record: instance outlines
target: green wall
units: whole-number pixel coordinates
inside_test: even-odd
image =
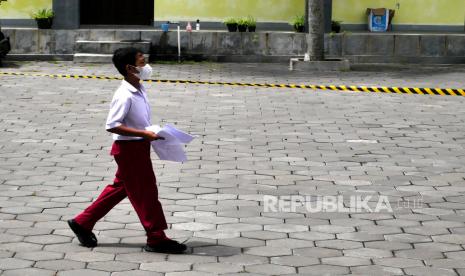
[[[0,7],[0,18],[7,19],[30,19],[30,14],[40,9],[45,8],[52,8],[52,0],[8,0],[5,2],[1,2]]]
[[[304,0],[155,0],[155,18],[157,21],[176,20],[188,21],[189,20],[195,20],[199,18],[203,21],[222,21],[228,17],[238,17],[251,15],[259,21],[278,22],[288,22],[291,17],[299,14],[303,14],[304,10]]]
[[[366,18],[365,11],[367,7],[375,8],[384,7],[397,10],[392,24],[427,25],[459,25],[463,26],[465,21],[465,0],[333,0],[333,18],[344,22],[345,23],[355,24],[366,23]],[[396,9],[397,3],[400,3],[400,9]]]
[[[173,20],[192,21],[199,18],[203,21],[223,21],[224,18],[232,16],[244,16],[251,15],[263,22],[288,22],[293,16],[304,13],[304,6],[305,0],[194,0],[155,0],[155,19],[158,21]],[[376,8],[383,7],[396,9],[396,4],[400,3],[400,9],[396,10],[396,14],[393,24],[441,25],[464,25],[465,19],[465,0],[333,0],[333,19],[352,24],[364,24],[368,21],[365,12],[367,7]]]

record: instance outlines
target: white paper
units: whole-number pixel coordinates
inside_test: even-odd
[[[168,124],[163,127],[163,128],[158,125],[150,126],[145,129],[151,131],[166,139],[164,140],[156,140],[152,142],[152,147],[160,159],[161,160],[165,160],[177,162],[187,162],[187,157],[184,151],[184,145],[190,143],[195,137],[178,129],[172,125]]]

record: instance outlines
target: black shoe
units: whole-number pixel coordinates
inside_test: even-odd
[[[71,229],[76,235],[78,239],[81,244],[82,245],[86,247],[96,247],[97,245],[97,239],[95,235],[92,232],[85,229],[80,226],[74,219],[71,219],[67,221],[69,226]]]
[[[186,245],[170,239],[165,239],[167,240],[160,241],[158,244],[154,245],[149,245],[147,244],[144,248],[145,251],[150,252],[164,253],[171,254],[180,254],[186,251],[187,247]]]

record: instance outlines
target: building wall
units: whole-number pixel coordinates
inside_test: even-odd
[[[160,21],[175,20],[184,21],[200,19],[200,20],[214,22],[222,21],[228,17],[238,17],[251,15],[259,21],[266,22],[287,22],[294,16],[304,14],[304,0],[219,0],[155,0],[155,20]]]
[[[305,0],[194,0],[155,0],[155,21],[178,20],[184,21],[200,19],[202,21],[210,21],[215,22],[222,21],[227,17],[235,17],[251,15],[261,22],[287,22],[296,15],[303,14]],[[333,0],[333,19],[341,21],[345,24],[365,24],[367,20],[365,13],[367,7],[385,7],[397,10],[393,23],[400,25],[432,25],[463,26],[465,21],[465,0]],[[8,0],[0,5],[0,19],[29,19],[32,12],[42,8],[52,8],[52,0]],[[400,9],[396,8],[396,3],[400,3]]]
[[[0,19],[30,19],[30,14],[40,9],[45,8],[52,9],[52,0],[8,0],[0,4]]]
[[[465,0],[333,0],[333,19],[342,21],[346,24],[363,24],[367,21],[365,13],[366,7],[379,8],[383,7],[397,10],[392,24],[413,25],[458,25],[463,26],[465,21]],[[399,9],[395,8],[399,2]]]

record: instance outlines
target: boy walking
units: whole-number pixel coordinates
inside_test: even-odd
[[[135,210],[147,234],[147,243],[144,249],[149,252],[172,253],[181,253],[187,250],[186,246],[168,238],[164,232],[167,226],[162,207],[158,199],[158,195],[155,176],[150,158],[151,142],[163,138],[150,131],[144,129],[151,125],[151,110],[147,98],[146,90],[139,80],[149,78],[151,73],[151,66],[145,64],[145,59],[142,52],[134,48],[123,48],[115,51],[113,58],[113,62],[118,71],[123,75],[124,79],[114,95],[106,124],[106,130],[112,133],[114,141],[111,152],[118,166],[113,184],[107,186],[93,203],[75,218],[68,221],[70,227],[76,235],[83,246],[90,247],[97,247],[97,240],[92,230],[98,220],[104,216],[117,204],[127,196]]]

